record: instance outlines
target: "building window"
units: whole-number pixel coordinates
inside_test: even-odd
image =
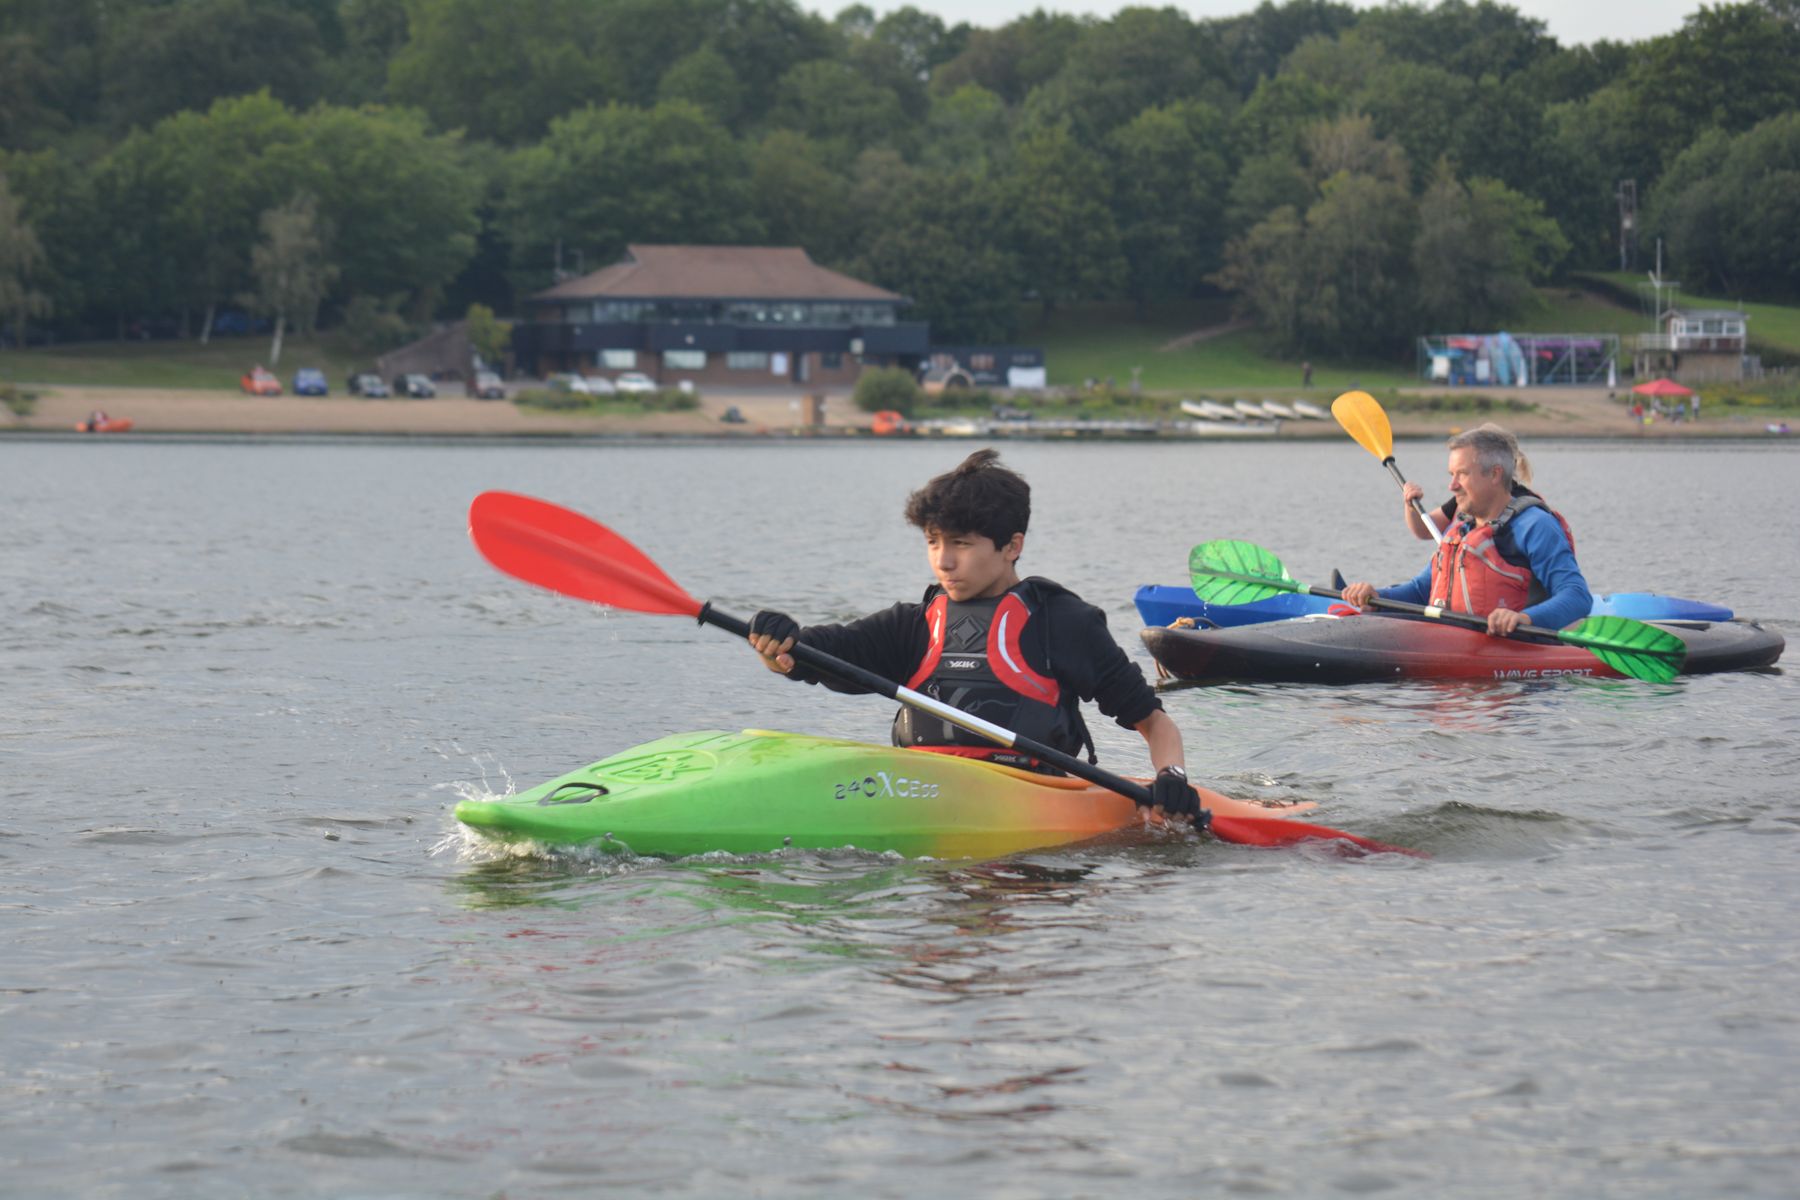
[[[769,367],[769,356],[767,352],[753,351],[740,351],[727,353],[727,368],[733,370],[751,370],[766,371]]]
[[[597,352],[597,364],[602,367],[615,370],[630,370],[637,368],[637,355],[634,349],[604,349]]]
[[[668,350],[663,352],[663,364],[665,369],[680,370],[702,370],[706,367],[707,355],[704,350]]]
[[[825,351],[820,353],[820,365],[822,370],[838,370],[842,368],[842,352]]]
[[[993,370],[995,366],[995,358],[993,354],[982,353],[971,355],[969,365],[975,370]]]

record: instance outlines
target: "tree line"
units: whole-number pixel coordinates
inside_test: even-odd
[[[1669,36],[1562,47],[1538,22],[1488,0],[1357,9],[1327,0],[1266,1],[1240,16],[1195,21],[1174,8],[1127,8],[1106,19],[1034,13],[992,30],[952,24],[910,7],[879,16],[860,4],[823,18],[784,0],[39,0],[0,0],[0,320],[18,333],[28,321],[70,337],[170,331],[205,337],[219,308],[244,305],[303,329],[322,319],[378,342],[477,302],[505,313],[562,274],[614,262],[628,242],[799,244],[821,262],[908,295],[942,341],[1002,341],[1017,337],[1031,310],[1113,298],[1139,305],[1224,291],[1284,349],[1294,353],[1391,353],[1423,328],[1493,328],[1528,302],[1530,285],[1575,269],[1620,265],[1618,182],[1635,181],[1641,245],[1660,235],[1686,287],[1759,298],[1800,298],[1800,0],[1754,0],[1701,7]]]

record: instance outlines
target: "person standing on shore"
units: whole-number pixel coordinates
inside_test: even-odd
[[[1534,494],[1516,495],[1517,442],[1503,430],[1482,427],[1449,438],[1448,468],[1457,516],[1426,568],[1411,581],[1380,589],[1365,581],[1354,582],[1342,591],[1343,601],[1363,609],[1377,596],[1486,617],[1489,635],[1506,637],[1525,622],[1551,629],[1562,628],[1589,614],[1593,599],[1574,555],[1573,540],[1564,521]]]

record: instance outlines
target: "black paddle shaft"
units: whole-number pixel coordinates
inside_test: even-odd
[[[1376,596],[1370,599],[1368,607],[1426,616],[1484,631],[1488,628],[1486,618],[1472,614]],[[1561,641],[1557,631],[1525,623],[1515,627],[1515,634],[1534,636],[1555,641]],[[1343,599],[1343,594],[1339,590],[1317,586],[1309,586],[1304,589],[1308,594],[1335,599]]]
[[[904,704],[919,708],[1008,748],[1017,749],[1072,775],[1120,794],[1140,806],[1151,807],[1154,803],[1150,790],[1140,783],[1112,774],[1084,760],[995,725],[806,644],[797,640],[790,652],[796,660],[833,677]],[[749,623],[702,603],[696,620],[744,638],[750,635]]]
[[[1427,514],[1420,500],[1415,498],[1411,503],[1413,509],[1426,524],[1427,529],[1432,532],[1434,540],[1441,541],[1441,536]],[[1407,480],[1397,466],[1394,456],[1390,454],[1382,460],[1383,464],[1390,472],[1404,491]]]

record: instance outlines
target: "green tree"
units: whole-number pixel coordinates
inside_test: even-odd
[[[387,99],[388,64],[409,38],[405,0],[338,0],[336,11],[342,48],[328,48],[328,57],[323,69],[321,95],[334,103],[347,107],[384,103]]]
[[[1227,194],[1222,229],[1225,241],[1241,235],[1265,217],[1286,206],[1302,213],[1316,196],[1316,188],[1293,151],[1281,151],[1254,156],[1244,161],[1233,178]]]
[[[880,218],[873,220],[860,256],[851,264],[854,273],[911,298],[909,318],[930,322],[933,338],[941,342],[1009,341],[1017,332],[1023,279],[1017,259],[1000,244],[1000,214],[1004,206],[1000,187],[983,175],[968,173],[907,172],[904,177],[873,161],[864,162],[865,180],[884,179]]]
[[[260,215],[262,239],[251,251],[254,290],[243,297],[248,307],[273,319],[270,366],[279,365],[287,325],[291,319],[298,334],[310,334],[314,328],[318,307],[339,269],[325,259],[326,238],[319,225],[316,200],[303,194]]]
[[[294,180],[293,186],[315,196],[322,225],[332,231],[331,258],[341,269],[339,284],[343,294],[385,296],[405,292],[417,318],[428,314],[444,290],[474,256],[485,182],[479,158],[456,137],[429,133],[423,115],[413,111],[320,106],[299,120],[299,138],[272,151],[268,158],[277,174]]]
[[[1117,231],[1109,205],[1110,191],[1105,164],[1096,154],[1081,147],[1066,123],[1028,130],[1019,139],[1001,185],[1004,201],[1005,243],[1018,260],[1026,286],[1035,292],[1047,315],[1064,301],[1101,298],[1115,293],[1126,274]]]
[[[1524,16],[1514,7],[1489,0],[1441,0],[1434,6],[1398,4],[1367,10],[1356,23],[1356,35],[1379,44],[1395,59],[1442,68],[1469,79],[1491,74],[1503,78],[1522,72],[1556,51],[1556,42],[1546,34],[1544,21]]]
[[[718,0],[609,0],[599,3],[588,2],[596,25],[595,52],[612,58],[609,70],[617,83],[613,96],[633,104],[649,104],[654,98],[701,100],[695,95],[659,95],[659,84],[669,68],[708,45],[709,34],[719,23],[726,4]],[[734,68],[727,73],[734,83],[739,76]]]
[[[486,0],[406,0],[410,37],[389,63],[388,90],[399,102],[423,107],[439,130],[462,130],[472,137],[515,146],[540,137],[555,118],[591,103],[601,103],[625,94],[616,73],[619,56],[601,42],[595,7],[584,0],[524,0],[498,5]]]
[[[297,190],[293,169],[277,163],[276,150],[300,140],[301,124],[278,100],[263,93],[215,102],[206,112],[182,112],[128,138],[109,156],[112,185],[103,194],[115,208],[102,216],[131,230],[131,245],[120,248],[126,260],[120,266],[138,276],[138,286],[161,291],[157,309],[203,310],[200,340],[208,340],[216,306],[243,290],[249,282],[250,248],[257,240],[259,215]],[[133,189],[115,186],[133,180]]]
[[[1124,8],[1111,19],[1087,28],[1056,76],[1032,92],[1023,108],[1027,121],[1045,126],[1065,121],[1082,145],[1095,146],[1109,133],[1145,109],[1186,99],[1208,99],[1223,108],[1237,99],[1229,84],[1229,65],[1212,27],[1192,23],[1179,9]]]
[[[899,368],[875,368],[862,372],[853,391],[853,399],[859,409],[865,412],[894,411],[909,419],[916,411],[921,395],[917,380],[906,370]]]
[[[1490,330],[1529,307],[1533,298],[1532,285],[1549,276],[1569,246],[1552,220],[1544,216],[1541,204],[1494,181],[1477,179],[1465,186],[1456,179],[1446,159],[1440,160],[1420,201],[1418,229],[1412,252],[1418,306],[1439,332]]]
[[[1744,132],[1760,122],[1800,107],[1800,22],[1784,18],[1768,4],[1749,2],[1699,6],[1676,34],[1653,40],[1641,47],[1625,77],[1625,85],[1657,134],[1665,139],[1665,161],[1672,159],[1698,130],[1712,125],[1731,133]]]
[[[35,148],[45,145],[67,131],[71,122],[51,97],[59,76],[55,64],[40,41],[30,33],[13,31],[0,34],[0,147]]]
[[[1257,319],[1279,348],[1292,353],[1364,354],[1395,351],[1412,336],[1416,310],[1412,293],[1411,250],[1415,234],[1415,205],[1401,182],[1345,172],[1326,180],[1304,218],[1292,207],[1282,207],[1226,246],[1224,267],[1212,278],[1236,294],[1239,311]]]
[[[511,345],[512,323],[498,320],[492,308],[481,304],[473,304],[466,310],[465,319],[469,341],[474,351],[484,363],[490,365],[503,363]]]
[[[36,285],[48,266],[43,250],[31,225],[25,220],[19,203],[11,192],[4,174],[0,174],[0,320],[9,325],[18,344],[25,344],[28,319],[48,315],[51,310],[50,297]]]
[[[744,88],[746,122],[759,121],[777,96],[777,82],[800,63],[832,58],[839,51],[838,35],[824,19],[802,10],[793,0],[721,0],[706,21],[709,42],[732,66]]]
[[[721,126],[736,129],[745,104],[744,89],[730,65],[717,49],[708,44],[673,62],[657,84],[656,97],[659,102],[686,101],[695,105]]]
[[[1001,97],[1010,106],[1020,105],[1031,91],[1060,72],[1083,32],[1086,22],[1071,16],[1050,13],[1040,9],[996,30],[971,30],[961,51],[932,73],[932,91],[945,95],[971,83]]]
[[[874,23],[869,35],[872,40],[891,46],[897,51],[903,67],[914,79],[923,82],[929,79],[937,68],[961,52],[971,32],[967,24],[947,27],[941,18],[910,5],[904,5],[883,15]]]
[[[1008,113],[999,97],[976,84],[967,84],[947,94],[934,94],[924,128],[920,158],[925,164],[944,170],[970,170],[984,167],[1004,152],[1009,140]]]
[[[1409,179],[1409,169],[1405,153],[1398,145],[1376,135],[1372,119],[1366,115],[1354,114],[1310,125],[1302,133],[1303,158],[1313,180],[1320,182],[1342,174],[1364,175],[1405,186]]]
[[[836,164],[845,166],[863,147],[892,145],[904,149],[905,134],[910,131],[898,96],[845,63],[827,60],[816,60],[797,65],[780,79],[768,120],[776,126],[802,132],[825,149]]]
[[[521,288],[547,285],[557,245],[570,257],[579,251],[587,264],[599,265],[617,259],[628,243],[737,243],[755,240],[763,232],[751,209],[747,167],[741,149],[718,124],[688,102],[668,102],[647,110],[616,105],[584,109],[554,121],[544,141],[516,154],[509,165],[499,218],[510,242]]]
[[[1688,287],[1775,300],[1800,299],[1800,111],[1769,119],[1735,138],[1717,129],[1702,136],[1672,163],[1651,197],[1645,216],[1645,232],[1664,237],[1674,268]]]
[[[103,63],[104,101],[116,128],[142,127],[179,112],[208,110],[215,102],[262,91],[289,106],[303,108],[318,99],[325,52],[317,23],[300,7],[277,0],[191,0],[182,4],[130,6],[119,19],[108,21]]]
[[[1319,285],[1308,315],[1309,323],[1325,349],[1348,353],[1375,352],[1403,347],[1410,339],[1417,310],[1411,285],[1410,256],[1416,220],[1415,206],[1404,184],[1387,178],[1341,173],[1323,182],[1320,199],[1307,211],[1307,254]]]
[[[749,150],[749,189],[753,210],[771,245],[802,245],[817,262],[839,262],[851,251],[857,236],[850,201],[850,182],[845,172],[831,169],[826,152],[802,133],[777,128]]]
[[[1315,38],[1331,42],[1353,26],[1358,13],[1347,4],[1321,0],[1290,0],[1277,6],[1272,0],[1263,0],[1252,12],[1214,22],[1222,47],[1233,68],[1237,94],[1244,97],[1252,93],[1262,79],[1275,76],[1282,63],[1302,42]]]
[[[1235,157],[1242,161],[1258,156],[1283,153],[1297,157],[1301,148],[1301,136],[1304,129],[1320,121],[1335,118],[1343,110],[1343,99],[1337,92],[1304,76],[1286,74],[1258,82],[1253,93],[1233,115],[1230,134]]]
[[[34,277],[34,287],[47,297],[52,313],[73,316],[83,313],[103,288],[106,274],[105,247],[110,230],[103,227],[95,201],[95,177],[89,165],[55,149],[12,154],[0,150],[0,175],[6,176],[21,217],[35,235],[45,258],[41,269]]]
[[[1218,265],[1222,216],[1230,177],[1223,153],[1225,122],[1215,109],[1201,102],[1189,101],[1166,108],[1149,108],[1108,136],[1106,148],[1114,181],[1113,206],[1126,268],[1126,290],[1142,315],[1149,300],[1158,295],[1185,295]]]

